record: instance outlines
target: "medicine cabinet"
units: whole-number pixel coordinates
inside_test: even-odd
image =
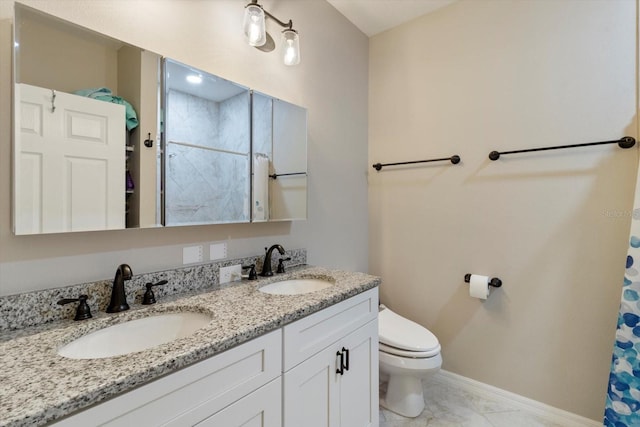
[[[104,35],[15,2],[14,96],[13,223],[17,235],[189,225],[305,219],[307,215],[307,114],[305,109],[250,89],[156,53]],[[199,85],[186,80],[190,75],[201,78]]]

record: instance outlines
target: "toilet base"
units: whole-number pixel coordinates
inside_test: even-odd
[[[390,375],[387,387],[387,391],[384,398],[380,398],[380,404],[383,408],[403,416],[413,418],[419,416],[424,409],[425,405],[421,378],[411,376],[399,375]]]

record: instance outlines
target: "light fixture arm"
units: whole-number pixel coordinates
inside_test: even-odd
[[[265,15],[277,22],[281,27],[290,29],[291,31],[292,27],[292,22],[291,18],[288,22],[289,23],[284,23],[274,16],[267,11],[263,9],[265,13]]]
[[[258,6],[264,11],[265,15],[273,20],[277,23],[282,27],[284,28],[288,28],[290,30],[294,29],[293,28],[292,20],[291,19],[286,23],[280,20],[276,17],[263,8],[262,5],[258,4],[257,0],[251,0],[250,4],[254,4]]]

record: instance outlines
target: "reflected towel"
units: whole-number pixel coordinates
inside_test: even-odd
[[[130,131],[138,126],[138,119],[136,111],[129,102],[120,97],[113,95],[110,89],[106,88],[96,88],[92,89],[87,89],[75,91],[74,94],[113,103],[125,105],[126,123],[127,130]]]
[[[256,153],[253,157],[253,221],[267,221],[269,218],[268,198],[269,178],[269,157],[261,153]]]

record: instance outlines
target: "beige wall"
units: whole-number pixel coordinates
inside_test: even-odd
[[[227,241],[230,257],[260,253],[267,244],[282,243],[285,248],[307,247],[309,263],[353,270],[367,271],[367,94],[368,39],[324,0],[285,0],[260,2],[279,19],[292,19],[301,38],[302,64],[293,68],[286,68],[276,52],[268,54],[246,46],[241,29],[244,3],[234,0],[198,1],[161,0],[113,1],[109,0],[24,0],[25,4],[202,69],[260,91],[308,108],[309,202],[309,219],[304,221],[264,224],[225,225],[33,236],[13,236],[10,230],[10,82],[10,44],[6,39],[0,48],[0,196],[0,295],[112,277],[119,262],[129,262],[135,274],[182,265],[182,246],[205,243],[205,257],[210,242]],[[1,0],[0,19],[11,18],[13,11],[13,1]],[[280,28],[269,23],[272,34],[278,37]]]
[[[442,343],[445,369],[596,420],[602,418],[625,261],[638,152],[611,146],[507,156],[494,163],[487,159],[488,152],[614,139],[626,135],[636,136],[636,2],[632,0],[494,1],[462,1],[370,39],[369,164],[461,155],[461,165],[439,164],[375,171],[369,166],[370,271],[382,276],[381,299],[398,312],[431,329]],[[505,285],[485,302],[470,298],[463,278],[466,272],[500,277]]]

